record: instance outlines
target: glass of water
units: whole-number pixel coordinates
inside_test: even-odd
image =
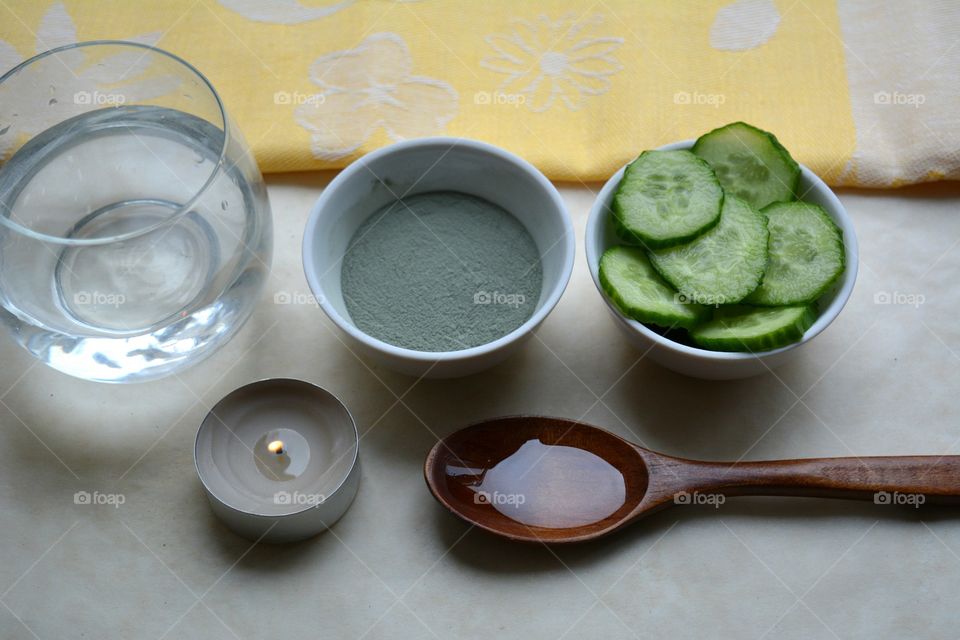
[[[139,382],[176,372],[204,358],[232,337],[251,313],[268,273],[272,248],[272,220],[262,177],[246,143],[210,83],[190,64],[167,52],[131,42],[99,41],[55,49],[28,60],[0,78],[0,319],[18,343],[46,364],[76,377],[105,382]]]

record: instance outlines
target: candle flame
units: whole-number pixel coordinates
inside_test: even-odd
[[[284,444],[282,440],[275,440],[270,442],[267,446],[267,450],[274,454],[278,455],[284,453]]]

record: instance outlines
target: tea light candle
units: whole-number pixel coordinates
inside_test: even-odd
[[[271,543],[292,541],[310,537],[331,526],[348,508],[357,492],[359,481],[358,451],[359,439],[355,424],[347,408],[332,394],[310,383],[289,379],[269,379],[247,385],[230,393],[214,406],[199,427],[194,452],[197,471],[214,512],[230,529],[247,538]]]

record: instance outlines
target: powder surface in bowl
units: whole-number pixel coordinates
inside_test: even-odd
[[[504,209],[486,200],[459,192],[438,191],[409,196],[379,209],[360,226],[350,242],[342,263],[341,284],[346,307],[354,324],[365,333],[393,345],[421,351],[453,351],[478,346],[500,338],[523,324],[532,315],[540,298],[543,276],[539,252],[532,237],[522,224]]]

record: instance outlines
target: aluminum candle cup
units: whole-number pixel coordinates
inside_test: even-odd
[[[250,384],[233,391],[216,404],[200,425],[194,451],[197,472],[215,514],[231,530],[249,539],[273,543],[289,542],[308,538],[328,528],[342,516],[353,501],[359,485],[359,436],[353,419],[346,407],[332,394],[310,383],[291,379],[269,379]]]

